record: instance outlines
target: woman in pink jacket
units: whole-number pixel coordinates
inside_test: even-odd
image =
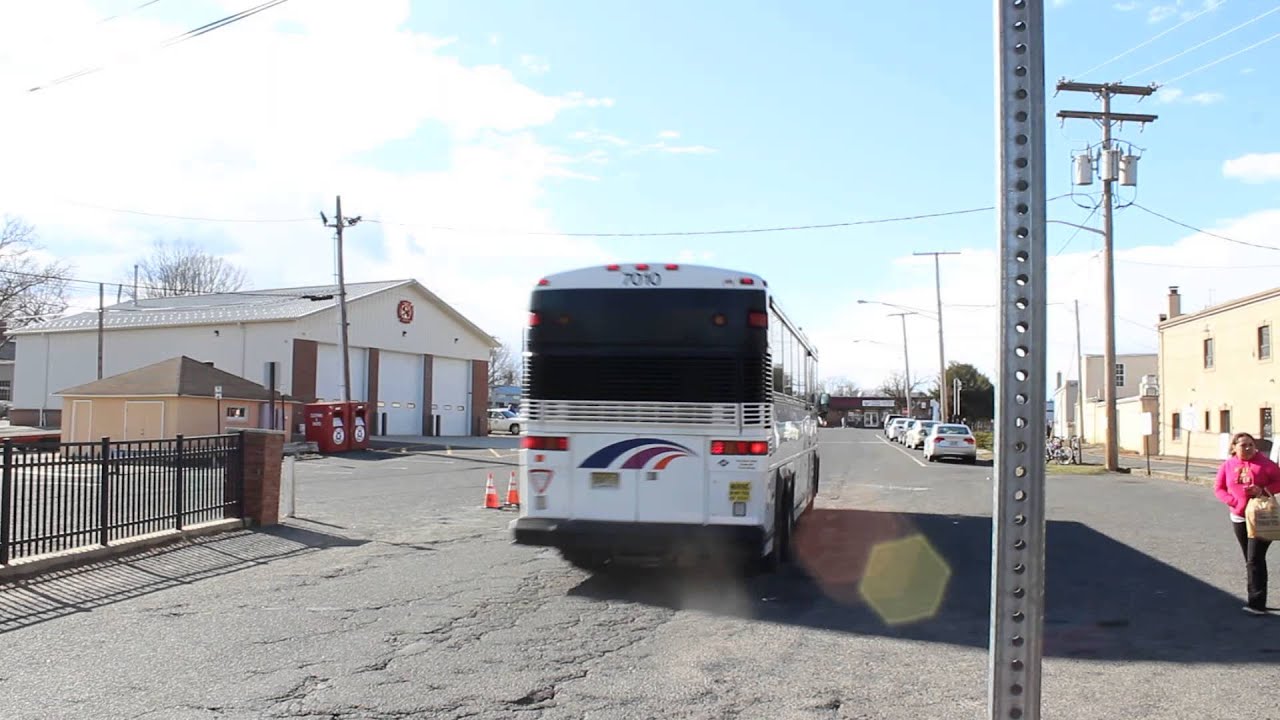
[[[1248,433],[1240,432],[1232,437],[1230,456],[1220,465],[1215,484],[1215,495],[1229,507],[1234,532],[1245,558],[1247,581],[1247,604],[1243,610],[1254,615],[1267,615],[1266,601],[1268,576],[1266,558],[1269,541],[1248,537],[1244,514],[1249,499],[1261,495],[1263,489],[1280,496],[1280,467],[1263,454],[1258,452],[1254,437]]]

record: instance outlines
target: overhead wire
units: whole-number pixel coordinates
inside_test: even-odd
[[[1262,249],[1280,251],[1280,247],[1240,240],[1206,230],[1178,220],[1169,216],[1150,209],[1138,203],[1132,203],[1132,207],[1135,207],[1147,213],[1171,223],[1192,231],[1232,243]]]
[[[1280,38],[1280,33],[1276,33],[1258,42],[1193,69],[1166,82],[1169,83],[1177,82],[1190,76],[1257,48]]]
[[[132,14],[151,5],[158,3],[161,0],[147,0],[123,12],[122,12],[106,17],[99,21],[100,24],[121,18]]]
[[[115,282],[108,282],[62,275],[29,272],[4,268],[0,268],[0,274],[22,277],[38,280],[52,281],[89,286],[116,286],[132,288],[134,284],[125,281]],[[220,292],[209,294],[284,299],[311,299],[319,296],[306,293],[297,293],[250,291],[237,290]],[[138,289],[163,293],[164,296],[150,299],[161,300],[170,297],[191,296],[185,289],[142,283],[138,283]]]
[[[1129,77],[1144,75],[1149,72],[1222,38],[1259,21],[1264,18],[1280,11],[1280,5],[1277,6],[1208,39],[1196,44],[1147,67],[1127,75]],[[1184,77],[1180,76],[1172,80],[1167,81],[1163,84],[1168,84]]]
[[[1080,77],[1088,75],[1119,60],[1163,37],[1225,4],[1226,0],[1222,0],[1208,6],[1178,23],[1119,54],[1073,77]]]
[[[192,39],[243,20],[254,15],[282,4],[289,0],[269,0],[247,9],[205,24],[170,38],[159,44],[155,49],[163,49]],[[90,66],[40,85],[29,88],[27,92],[35,92],[53,87],[106,69],[107,65],[100,64],[94,66]]]

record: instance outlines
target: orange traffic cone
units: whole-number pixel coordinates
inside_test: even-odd
[[[498,494],[495,487],[492,473],[488,473],[484,503],[484,509],[501,509]]]
[[[520,500],[516,472],[512,470],[510,477],[506,501],[507,506],[520,507]]]

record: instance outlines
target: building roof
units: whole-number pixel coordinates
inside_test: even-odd
[[[179,356],[150,365],[57,392],[61,396],[111,396],[115,397],[154,396],[215,397],[215,387],[221,385],[225,399],[267,401],[271,400],[271,393],[266,387],[187,356]],[[277,399],[285,397],[276,392]]]
[[[1280,297],[1280,287],[1276,287],[1207,307],[1197,312],[1183,313],[1159,322],[1156,326],[1159,331],[1170,327],[1253,304],[1262,301]]]
[[[103,315],[103,329],[125,329],[296,320],[337,306],[339,290],[337,284],[160,298],[143,299],[107,306]],[[424,294],[447,314],[495,347],[500,343],[416,280],[402,279],[376,282],[350,283],[346,285],[348,303],[396,288],[411,286]],[[30,325],[9,332],[14,335],[97,330],[98,312],[90,311]]]

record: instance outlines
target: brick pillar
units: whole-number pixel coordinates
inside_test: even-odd
[[[264,527],[278,524],[279,514],[281,474],[283,455],[284,433],[280,431],[246,429],[240,431],[243,466],[242,472],[244,505],[242,515],[253,526]]]

